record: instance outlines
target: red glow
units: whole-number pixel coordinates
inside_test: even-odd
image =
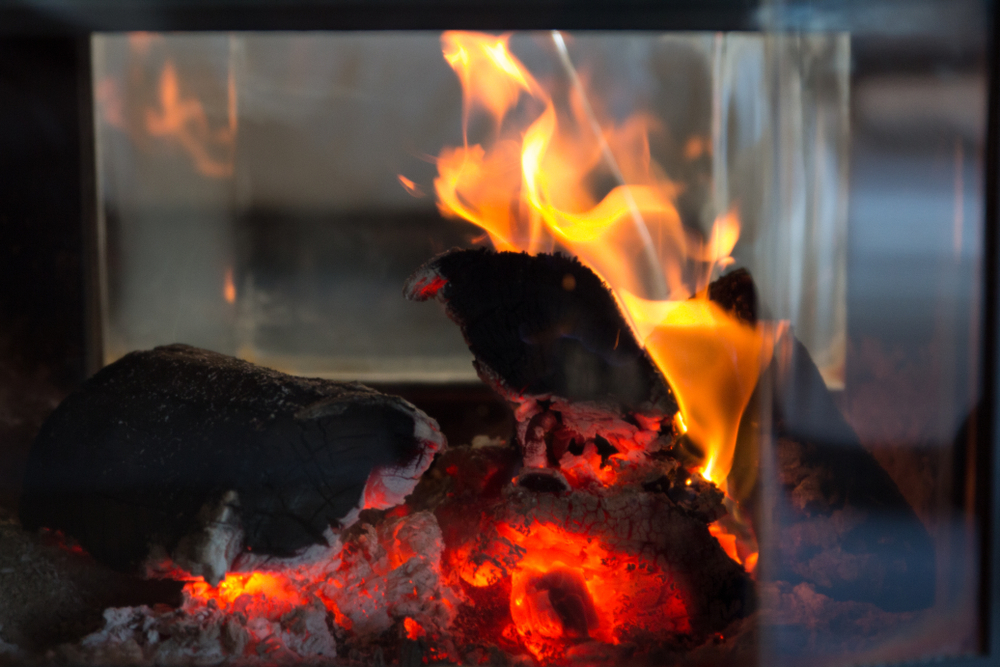
[[[416,640],[426,636],[426,632],[421,625],[410,617],[406,617],[404,620],[404,626],[407,638],[411,640]]]
[[[420,287],[419,292],[419,298],[424,299],[428,299],[434,297],[437,293],[447,282],[443,277],[436,277],[428,283]]]
[[[237,294],[233,276],[233,271],[232,267],[227,267],[224,278],[223,296],[228,304],[235,304]]]
[[[544,663],[560,660],[569,646],[592,639],[614,645],[628,639],[628,633],[639,628],[645,632],[678,635],[691,631],[685,603],[670,574],[637,555],[614,551],[595,538],[550,524],[533,523],[528,528],[498,525],[498,532],[523,555],[511,572],[510,612],[518,635],[534,656]],[[500,575],[500,570],[488,561],[479,566],[465,560],[467,572],[462,572],[463,578],[477,586],[491,585]]]

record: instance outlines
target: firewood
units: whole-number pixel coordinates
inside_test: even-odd
[[[773,372],[776,476],[782,488],[771,517],[776,535],[773,558],[773,578],[794,583],[801,581],[814,585],[817,591],[833,599],[872,602],[887,611],[911,611],[932,605],[935,592],[935,549],[929,533],[888,473],[876,461],[841,415],[805,347],[795,340],[788,355],[776,360]]]
[[[483,380],[501,392],[535,396],[558,396],[575,402],[594,401],[624,412],[651,409],[672,413],[677,409],[666,383],[628,327],[610,292],[597,275],[574,258],[559,254],[531,256],[525,253],[498,252],[482,249],[449,251],[429,261],[409,278],[404,291],[408,298],[420,301],[436,298],[445,303],[449,315],[460,327],[475,358],[476,368]]]
[[[775,470],[780,489],[768,519],[774,533],[773,552],[761,556],[770,562],[770,578],[795,584],[805,582],[832,599],[871,602],[888,611],[911,611],[933,604],[935,577],[935,549],[929,533],[888,473],[877,462],[842,416],[815,363],[802,343],[790,336],[779,345],[763,385],[773,388],[771,397]],[[759,302],[751,275],[743,268],[719,279],[709,286],[709,297],[749,324],[757,322]],[[746,428],[741,431],[742,465],[754,465],[756,441]],[[743,420],[752,419],[762,400],[755,394]]]
[[[402,502],[445,441],[435,421],[400,398],[385,395],[358,384],[294,377],[223,355],[183,345],[174,345],[129,354],[97,373],[57,408],[43,426],[32,447],[19,512],[25,529],[57,529],[78,541],[93,557],[116,569],[129,570],[156,565],[153,561],[166,556],[181,568],[216,584],[239,555],[290,557],[309,545],[326,543],[332,531],[352,523],[362,508],[386,508]]]
[[[481,378],[513,404],[517,421],[517,439],[528,467],[566,468],[567,461],[600,455],[602,467],[609,455],[635,443],[637,457],[684,459],[684,443],[669,427],[677,408],[670,388],[630,332],[610,292],[595,274],[575,260],[559,255],[535,255],[478,250],[448,252],[430,261],[409,279],[405,293],[414,300],[439,299],[464,332]],[[762,400],[760,387],[769,387],[778,482],[778,502],[766,519],[777,529],[773,548],[763,545],[769,575],[791,583],[808,582],[830,598],[872,602],[888,610],[921,609],[933,601],[934,548],[928,533],[894,483],[843,419],[806,349],[790,334],[782,343],[744,415],[730,487],[751,513],[757,510],[759,451],[753,425]],[[766,316],[749,272],[739,268],[709,285],[708,297],[749,325]]]

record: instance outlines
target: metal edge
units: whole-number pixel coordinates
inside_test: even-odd
[[[1000,461],[996,453],[1000,443],[1000,429],[997,424],[1000,413],[1000,397],[997,393],[997,381],[1000,374],[1000,271],[1000,146],[1000,41],[1000,15],[994,2],[989,2],[990,17],[987,55],[988,93],[984,186],[984,250],[983,353],[982,406],[979,425],[982,433],[978,443],[977,479],[979,506],[983,529],[983,584],[980,589],[981,616],[980,629],[984,653],[991,665],[1000,661],[997,639],[1000,635],[1000,580],[997,557],[1000,552],[1000,531],[996,530],[995,522],[1000,515]]]
[[[755,28],[758,0],[575,0],[489,0],[483,3],[472,0],[295,0],[286,3],[269,0],[207,0],[200,2],[177,0],[10,0],[0,3],[0,32],[82,34],[98,31],[311,30],[340,30],[541,29],[742,30]]]
[[[92,50],[91,39],[88,35],[76,37],[77,80],[77,122],[79,138],[80,200],[81,204],[80,219],[83,243],[81,262],[83,271],[84,289],[84,373],[87,378],[103,366],[103,316],[105,288],[104,236],[103,221],[98,211],[98,179],[92,70]]]

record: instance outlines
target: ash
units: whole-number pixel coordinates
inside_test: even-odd
[[[399,646],[399,634],[389,632],[407,622],[429,634],[445,633],[463,597],[441,580],[442,537],[434,515],[426,511],[400,516],[369,516],[377,526],[363,520],[342,538],[333,538],[331,545],[286,562],[276,559],[251,561],[254,573],[230,573],[217,589],[202,582],[191,582],[184,588],[184,601],[180,608],[142,606],[111,608],[104,611],[104,627],[76,643],[59,647],[57,658],[76,664],[217,664],[221,662],[244,664],[331,663],[337,656],[339,643],[350,652],[376,654],[380,640]]]

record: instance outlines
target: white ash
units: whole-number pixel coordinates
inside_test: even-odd
[[[242,664],[273,664],[277,662],[318,662],[331,660],[336,654],[336,645],[327,621],[329,612],[317,602],[309,606],[295,609],[274,620],[261,617],[250,619],[239,613],[228,613],[211,604],[193,613],[183,609],[162,611],[145,606],[109,609],[105,611],[105,627],[100,631],[87,636],[76,645],[59,647],[60,657],[77,664],[192,665],[212,665],[231,658],[239,658]]]
[[[199,510],[198,517],[199,529],[181,539],[171,555],[174,563],[194,576],[203,576],[206,582],[216,586],[224,577],[227,571],[231,570],[233,561],[243,549],[244,535],[238,514],[239,498],[236,491],[228,490],[217,502],[207,503]]]
[[[409,617],[430,633],[446,632],[463,597],[441,577],[442,536],[434,514],[425,511],[402,517],[387,518],[377,527],[362,524],[357,535],[345,543],[331,533],[331,546],[308,549],[309,562],[300,554],[294,562],[275,559],[256,559],[254,568],[283,575],[305,602],[298,605],[241,604],[239,597],[232,606],[221,610],[214,600],[204,601],[185,592],[185,603],[180,609],[140,607],[106,609],[104,627],[74,645],[61,647],[61,657],[74,664],[213,664],[234,659],[247,664],[264,664],[330,661],[336,654],[335,633],[343,633],[363,641],[374,640]]]
[[[430,466],[436,454],[447,446],[445,437],[431,420],[419,418],[420,412],[412,404],[399,400],[412,411],[414,424],[414,437],[420,444],[420,454],[407,465],[394,467],[386,466],[373,469],[368,478],[358,504],[341,521],[341,527],[346,528],[356,523],[361,511],[367,509],[387,509],[404,503],[405,499],[414,489],[422,476]]]
[[[471,448],[476,449],[490,447],[503,447],[507,445],[507,440],[500,437],[492,437],[488,435],[475,435],[471,441]]]
[[[386,520],[377,529],[367,524],[350,549],[341,550],[338,558],[323,566],[317,592],[335,604],[340,614],[349,619],[352,632],[358,636],[377,636],[409,616],[429,632],[444,632],[453,621],[453,611],[461,601],[461,594],[446,583],[441,574],[442,536],[434,514],[424,511],[403,518]]]

